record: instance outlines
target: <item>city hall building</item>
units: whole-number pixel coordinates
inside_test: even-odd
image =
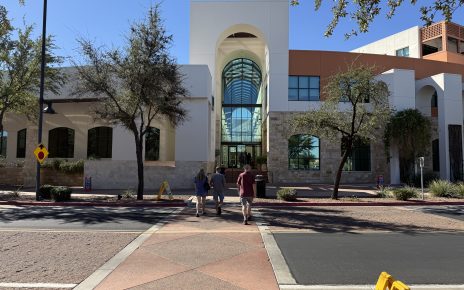
[[[425,170],[434,172],[444,179],[455,180],[462,178],[463,158],[462,136],[463,114],[464,26],[441,22],[425,28],[415,27],[348,52],[289,50],[289,5],[287,0],[262,1],[256,0],[229,1],[191,0],[190,23],[190,64],[181,66],[189,96],[183,103],[189,114],[189,120],[175,129],[164,119],[156,120],[145,140],[145,188],[158,188],[163,180],[168,180],[172,188],[192,188],[191,179],[200,167],[212,173],[216,165],[225,166],[227,172],[234,172],[247,162],[256,168],[262,156],[267,158],[265,165],[269,180],[274,183],[332,183],[341,157],[341,144],[293,130],[288,122],[295,114],[319,107],[324,100],[322,89],[331,75],[344,69],[353,61],[376,66],[378,78],[386,82],[390,91],[390,106],[396,110],[415,108],[431,119],[433,129],[429,153],[425,160]],[[93,188],[137,188],[137,171],[133,135],[122,126],[113,126],[93,118],[90,107],[99,100],[93,96],[77,98],[71,95],[73,84],[77,80],[75,68],[63,68],[69,79],[60,94],[45,96],[57,114],[45,114],[43,142],[50,152],[50,159],[57,158],[71,160],[85,159],[84,176],[92,176]],[[390,148],[391,159],[388,163],[382,142],[376,141],[356,147],[349,159],[342,177],[342,183],[374,183],[378,175],[383,175],[387,183],[400,183],[400,171],[397,147]],[[35,181],[35,161],[32,150],[37,146],[37,128],[23,117],[9,114],[6,121],[4,154],[8,162],[24,161],[22,178],[25,185],[33,185]]]

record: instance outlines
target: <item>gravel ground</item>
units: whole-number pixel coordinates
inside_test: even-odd
[[[134,233],[107,233],[69,232],[13,232],[5,231],[0,233],[0,282],[35,283],[80,283],[139,235]]]
[[[459,220],[421,212],[418,208],[398,207],[371,207],[367,206],[359,207],[348,207],[344,206],[330,207],[315,207],[308,207],[278,208],[274,209],[270,208],[261,208],[260,211],[265,219],[270,225],[272,231],[297,231],[301,230],[317,232],[346,232],[369,231],[386,231],[411,233],[418,232],[434,232],[438,231],[453,232],[464,232],[464,222]]]

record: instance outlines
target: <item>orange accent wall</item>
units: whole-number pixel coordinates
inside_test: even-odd
[[[359,63],[370,65],[375,65],[376,69],[375,73],[379,74],[390,69],[402,69],[415,70],[415,79],[420,79],[442,73],[448,73],[464,75],[464,65],[459,64],[405,57],[401,57],[382,55],[353,53],[345,52],[289,50],[289,75],[311,75],[320,76],[321,88],[324,88],[330,76],[338,72],[346,70],[347,66],[355,61]],[[322,95],[320,99],[325,99]]]
[[[464,75],[464,65],[459,64],[405,57],[400,57],[383,55],[325,51],[315,51],[289,50],[289,75],[319,75],[323,78],[346,69],[348,64],[350,64],[354,61],[365,64],[376,66],[376,73],[380,73],[394,68],[399,69],[405,69],[414,70],[416,79],[420,79],[442,73],[451,73]]]
[[[423,56],[423,59],[430,60],[440,61],[444,62],[455,63],[459,64],[464,65],[464,55],[452,52],[446,51],[442,51]]]

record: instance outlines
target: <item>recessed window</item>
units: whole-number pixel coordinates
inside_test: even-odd
[[[432,94],[431,103],[431,107],[433,108],[437,108],[438,106],[437,93],[435,90],[434,93]]]
[[[360,139],[356,139],[353,144],[352,152],[348,157],[344,165],[343,170],[348,171],[371,171],[371,165],[370,142],[364,142]],[[343,155],[346,150],[346,142],[344,137],[341,143],[341,154]]]
[[[69,128],[63,127],[59,127],[49,131],[49,158],[74,158],[74,138],[75,134],[74,130]]]
[[[289,80],[288,101],[320,101],[320,76],[289,76]]]
[[[105,127],[96,127],[88,130],[88,139],[87,154],[87,158],[112,158],[112,135],[113,129],[110,127]]]
[[[5,131],[2,132],[4,133],[0,135],[0,157],[6,158],[7,149],[7,145],[8,133]]]
[[[26,139],[27,129],[23,129],[17,132],[17,153],[16,157],[19,158],[25,158],[26,148]]]
[[[432,141],[432,157],[433,171],[438,172],[440,171],[440,167],[439,148],[439,139],[436,139]]]
[[[160,138],[160,129],[153,127],[149,127],[145,137],[145,160],[148,161],[154,161],[159,160]]]
[[[291,136],[288,141],[289,170],[320,170],[320,141],[318,137],[302,134]]]
[[[396,50],[396,56],[409,57],[409,47],[404,47],[406,48],[403,48]]]

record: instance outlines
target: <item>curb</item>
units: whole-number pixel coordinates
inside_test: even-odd
[[[290,207],[309,206],[431,206],[454,205],[464,205],[464,202],[447,202],[449,201],[441,202],[415,201],[417,202],[373,202],[369,203],[353,202],[343,202],[337,203],[323,202],[319,203],[313,202],[292,202],[284,203],[268,202],[270,203],[259,202],[253,203],[253,207],[285,207],[292,206]]]
[[[87,202],[53,202],[31,201],[0,201],[0,206],[4,205],[23,206],[83,206],[106,207],[192,207],[194,203],[190,200],[182,202],[158,202],[160,203],[144,202],[119,203]],[[281,202],[257,202],[253,203],[253,207],[290,207],[325,206],[335,206],[333,207],[342,206],[433,206],[456,205],[464,205],[464,202],[451,202],[447,201],[441,202],[416,201],[414,202],[372,202],[368,203],[362,202],[342,202],[338,203],[324,202],[319,203],[315,202],[289,202],[285,203]],[[240,205],[240,203],[230,202],[225,204]]]
[[[155,203],[144,202],[136,203],[113,203],[91,202],[51,202],[29,201],[0,201],[0,206],[4,205],[27,206],[84,206],[107,207],[183,207],[187,206],[187,202],[173,202],[169,203],[165,202]]]

